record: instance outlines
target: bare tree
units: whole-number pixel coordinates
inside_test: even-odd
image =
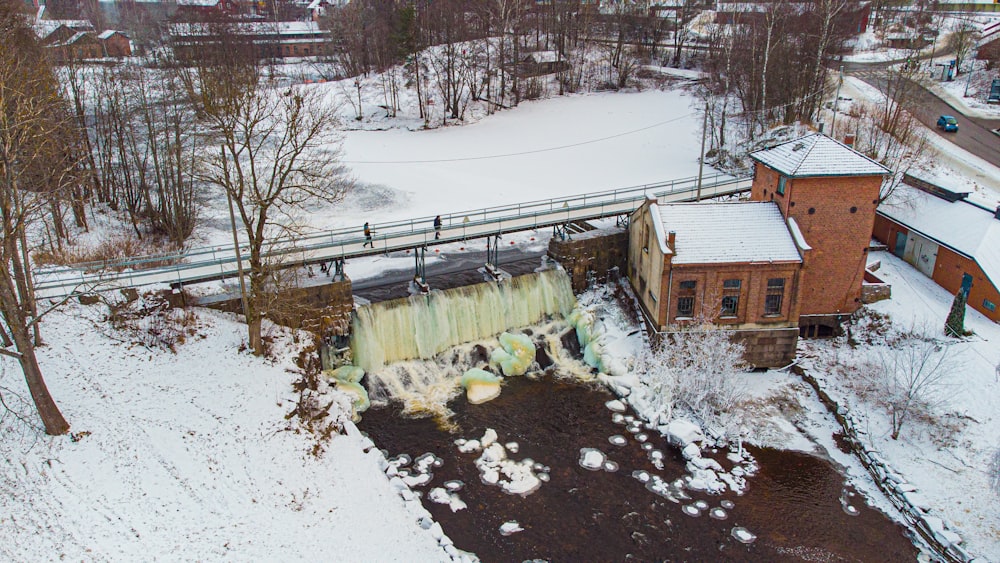
[[[738,374],[747,370],[742,358],[744,350],[742,345],[733,342],[731,332],[715,328],[706,323],[693,327],[678,328],[666,334],[659,346],[642,361],[637,369],[642,395],[652,409],[651,421],[665,422],[671,419],[678,411],[703,423],[726,427],[734,410],[746,394]]]
[[[952,353],[950,344],[919,335],[912,335],[891,349],[880,349],[876,352],[874,361],[865,366],[863,376],[869,380],[877,398],[890,417],[892,439],[897,440],[905,424],[915,417],[932,415],[934,409],[945,401],[952,374],[955,369],[956,359]]]
[[[67,433],[69,426],[47,389],[35,353],[40,337],[38,330],[39,315],[33,293],[27,236],[28,225],[46,205],[46,194],[63,182],[69,183],[76,164],[67,154],[67,146],[73,146],[75,128],[67,106],[60,97],[55,78],[21,11],[21,4],[14,0],[2,0],[0,6],[0,59],[0,237],[0,311],[2,315],[1,354],[18,359],[36,409],[48,434],[57,435]]]
[[[213,130],[219,149],[203,151],[202,174],[206,181],[223,189],[233,205],[249,254],[249,286],[244,307],[249,329],[249,344],[255,355],[265,353],[261,334],[262,318],[268,311],[268,304],[275,289],[274,278],[282,264],[269,255],[268,242],[295,234],[295,216],[304,206],[340,200],[349,185],[343,168],[339,163],[339,140],[335,130],[336,118],[333,108],[326,107],[317,91],[312,89],[277,89],[263,80],[261,67],[255,58],[230,50],[218,59],[203,60],[185,74],[185,84],[197,107]]]
[[[961,72],[961,65],[975,47],[980,35],[977,27],[970,22],[961,22],[951,33],[948,37],[946,45],[948,50],[954,53],[955,59],[955,67],[956,75]]]

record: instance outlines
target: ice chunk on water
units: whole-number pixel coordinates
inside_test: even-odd
[[[694,503],[694,504],[698,509],[703,511],[708,509],[709,507],[708,503],[703,500],[699,500]]]
[[[496,431],[491,428],[487,428],[480,440],[483,448],[487,448],[493,445],[498,439],[498,435]]]
[[[732,501],[728,500],[723,500],[721,501],[720,502],[720,506],[725,509],[730,510],[734,508],[736,504]]]
[[[519,449],[519,444],[516,442],[508,442],[505,444],[505,448],[511,453],[515,453],[514,454],[518,453]]]
[[[627,411],[625,404],[621,400],[615,399],[605,403],[606,408],[616,413],[623,413]]]
[[[579,460],[579,464],[586,469],[594,471],[601,469],[606,459],[605,453],[593,448],[581,448],[581,455]]]
[[[484,370],[474,368],[466,371],[461,378],[461,384],[466,391],[467,400],[472,404],[481,404],[489,401],[499,396],[501,392],[501,379],[497,376]]]
[[[609,460],[604,462],[603,469],[608,472],[615,472],[619,470],[619,465],[613,461]]]
[[[491,362],[500,365],[505,376],[519,376],[525,373],[535,358],[535,348],[530,338],[523,334],[513,334],[505,332],[501,334],[499,338],[502,348],[494,350],[491,356]]]
[[[617,424],[621,424],[623,425],[627,423],[624,416],[623,415],[619,413],[614,413],[616,414],[613,414],[611,419],[613,423]]]
[[[683,419],[674,419],[666,427],[666,434],[668,442],[682,447],[690,444],[696,441],[704,441],[704,436],[700,427],[696,424],[690,421]]]
[[[515,521],[508,521],[500,526],[500,533],[504,536],[508,536],[523,530],[519,523]]]
[[[710,517],[714,519],[721,520],[726,520],[728,517],[728,513],[724,509],[716,507],[717,508],[712,508],[709,512]]]
[[[456,492],[460,490],[464,487],[464,483],[459,480],[449,480],[444,483],[444,488],[451,492]]]
[[[686,514],[693,517],[697,517],[701,515],[701,510],[694,505],[684,505],[681,510]]]
[[[614,445],[619,446],[623,446],[627,444],[627,439],[620,435],[613,435],[609,437],[609,442]]]
[[[758,537],[752,533],[745,528],[741,527],[734,527],[731,532],[732,536],[736,539],[742,543],[747,544],[753,543]]]

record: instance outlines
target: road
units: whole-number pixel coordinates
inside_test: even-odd
[[[906,99],[900,101],[908,111],[937,135],[994,165],[1000,167],[1000,137],[992,131],[1000,128],[1000,119],[981,119],[967,116],[916,82],[912,81]],[[876,63],[870,64],[853,63],[844,65],[844,71],[885,92],[888,73],[885,68],[889,63]],[[959,121],[959,131],[954,133],[944,133],[936,128],[936,122],[939,115],[954,115]]]

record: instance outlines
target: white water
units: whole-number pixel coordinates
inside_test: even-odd
[[[409,359],[430,359],[449,348],[463,343],[490,338],[509,329],[533,325],[548,316],[568,315],[576,303],[568,277],[562,269],[551,269],[510,279],[500,283],[490,282],[373,304],[358,309],[353,322],[351,346],[355,364],[371,374],[381,371],[386,364]]]

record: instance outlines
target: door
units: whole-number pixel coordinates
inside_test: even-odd
[[[901,232],[897,232],[896,237],[894,251],[893,253],[898,257],[902,259],[904,256],[907,241],[907,237],[906,233]]]

